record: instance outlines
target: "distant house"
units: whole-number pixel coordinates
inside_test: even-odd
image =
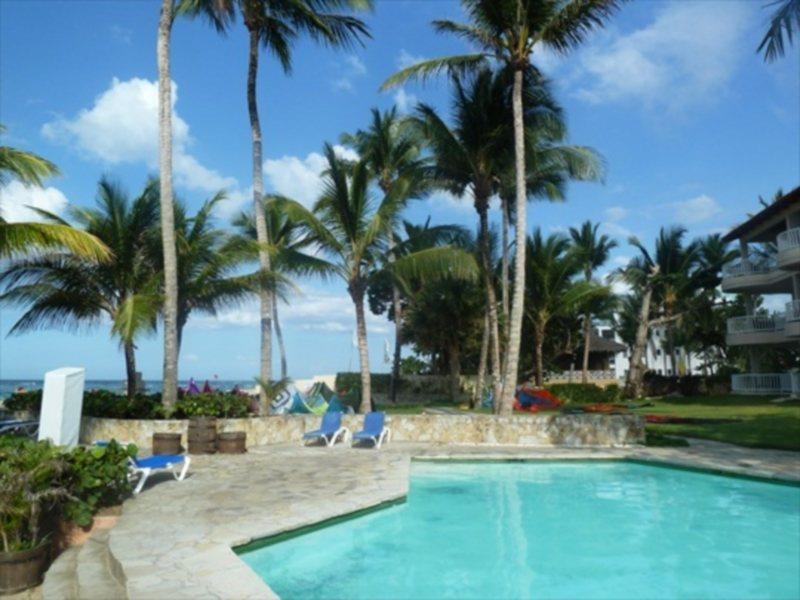
[[[763,373],[759,359],[760,349],[771,346],[798,346],[800,342],[800,186],[784,195],[745,222],[739,225],[722,238],[728,242],[739,240],[740,259],[723,266],[721,287],[724,292],[744,294],[746,304],[746,314],[729,319],[727,323],[727,345],[746,346],[749,350],[749,372],[732,376],[732,390],[737,393],[750,394],[788,394],[800,395],[800,373]],[[759,295],[770,295],[780,300],[781,295],[788,300],[783,309],[771,314],[756,313],[755,298]]]

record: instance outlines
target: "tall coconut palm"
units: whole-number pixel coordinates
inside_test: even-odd
[[[454,78],[453,127],[449,128],[433,108],[423,105],[418,107],[415,119],[433,156],[433,165],[430,170],[433,185],[460,196],[468,192],[472,195],[479,218],[479,242],[491,336],[490,355],[493,373],[492,387],[497,411],[510,412],[511,404],[501,404],[502,376],[500,358],[500,341],[493,266],[490,260],[488,228],[489,201],[494,194],[507,191],[509,167],[513,162],[513,127],[509,116],[512,112],[508,70],[495,73],[485,69],[468,79]],[[594,179],[601,173],[600,160],[592,150],[584,147],[562,145],[567,132],[560,111],[552,99],[545,81],[540,77],[532,75],[525,78],[523,92],[526,97],[525,132],[531,150],[527,156],[529,164],[525,174],[525,196],[563,199],[563,186],[568,179]]]
[[[608,261],[611,250],[617,246],[617,242],[604,234],[598,235],[599,224],[593,224],[588,220],[581,225],[580,229],[571,227],[569,231],[573,242],[573,252],[577,256],[586,281],[591,282],[597,269],[601,267]],[[588,309],[584,314],[583,332],[584,342],[582,362],[582,383],[588,383],[588,369],[590,349],[590,341],[592,330],[592,314]]]
[[[28,308],[11,329],[10,335],[43,328],[78,329],[85,326],[97,326],[107,317],[112,323],[111,332],[124,349],[128,396],[132,396],[136,390],[135,342],[140,335],[154,329],[161,302],[159,270],[150,258],[153,238],[157,233],[159,199],[157,182],[151,181],[140,195],[131,202],[123,189],[106,179],[99,182],[96,208],[72,208],[69,214],[77,227],[101,240],[113,253],[109,261],[95,264],[68,253],[51,253],[14,260],[0,277],[0,283],[4,290],[0,302]],[[66,221],[52,217],[60,226],[69,227]]]
[[[369,128],[342,136],[342,142],[353,147],[362,158],[367,161],[382,192],[386,196],[399,177],[407,177],[424,186],[425,180],[421,173],[426,164],[425,159],[421,158],[421,143],[413,128],[409,126],[408,121],[398,115],[397,108],[394,107],[383,113],[374,107],[371,112],[372,117]],[[395,402],[402,346],[401,334],[403,321],[401,295],[397,286],[392,286],[392,296],[393,316],[395,324],[395,341],[389,392],[390,401]],[[388,261],[395,261],[395,234],[390,233]],[[423,190],[410,190],[411,195],[419,195]]]
[[[526,147],[524,131],[524,108],[523,91],[525,74],[534,68],[532,60],[539,48],[547,48],[560,53],[566,53],[582,42],[589,32],[603,23],[620,4],[620,0],[461,0],[470,21],[466,24],[445,20],[433,21],[437,31],[456,35],[480,49],[477,53],[426,60],[400,71],[384,82],[384,87],[401,84],[410,78],[424,78],[442,71],[461,72],[473,70],[490,58],[505,66],[513,72],[513,110],[516,226],[515,231],[515,259],[514,288],[510,319],[511,323],[501,406],[510,413],[517,379],[522,322],[524,312],[526,208]]]
[[[172,178],[172,82],[170,72],[170,48],[171,34],[175,13],[175,0],[162,0],[157,32],[158,104],[159,132],[159,181],[160,221],[162,260],[164,272],[163,345],[162,400],[165,407],[170,408],[177,401],[179,343],[178,336],[178,263],[175,233],[175,223]]]
[[[175,225],[178,266],[178,284],[177,345],[179,353],[182,346],[184,329],[192,313],[215,315],[220,308],[238,306],[253,293],[253,283],[251,278],[239,275],[238,270],[247,257],[238,247],[230,242],[227,233],[213,224],[213,211],[216,205],[225,198],[224,193],[219,193],[203,203],[193,217],[188,215],[184,204],[179,201],[175,203]]]
[[[109,250],[98,240],[92,236],[64,225],[52,223],[26,222],[8,222],[2,213],[2,206],[0,206],[0,260],[16,257],[35,251],[66,250],[86,259],[98,261],[108,259]],[[0,186],[7,185],[11,180],[16,180],[27,186],[41,187],[45,178],[58,174],[58,169],[53,163],[34,153],[7,146],[0,146]],[[0,136],[7,129],[0,123]]]
[[[281,381],[288,377],[288,367],[284,342],[278,312],[278,300],[282,295],[280,290],[289,288],[291,276],[298,275],[327,277],[330,273],[328,262],[310,253],[312,240],[304,231],[300,222],[291,218],[282,208],[281,204],[288,200],[279,196],[269,195],[264,198],[264,209],[270,242],[269,248],[273,287],[272,294],[273,325],[280,356]],[[258,243],[254,216],[250,213],[242,212],[234,220],[233,224],[239,230],[240,236],[235,242],[248,259],[257,261],[260,247]]]
[[[527,262],[526,317],[530,320],[534,335],[534,368],[536,384],[540,386],[544,384],[543,348],[549,323],[555,318],[574,314],[592,297],[609,294],[608,289],[589,281],[575,281],[575,277],[580,273],[583,265],[579,257],[571,251],[569,238],[556,234],[543,238],[538,227],[526,241]]]
[[[634,398],[642,395],[644,367],[642,361],[650,328],[665,324],[668,328],[670,351],[673,355],[673,364],[676,364],[671,329],[676,319],[680,317],[699,287],[703,276],[703,269],[696,269],[698,258],[698,246],[696,242],[684,244],[686,230],[681,227],[661,228],[655,244],[655,252],[651,253],[637,238],[633,237],[628,240],[639,252],[620,273],[624,280],[634,287],[641,300],[636,336],[626,383],[626,393]]]
[[[330,269],[344,281],[354,305],[361,374],[361,412],[367,412],[371,406],[371,384],[364,299],[370,281],[381,269],[381,258],[387,251],[388,239],[407,197],[408,181],[401,178],[380,202],[375,202],[370,192],[370,168],[363,159],[351,164],[337,156],[332,146],[326,145],[324,151],[327,163],[323,192],[312,213],[296,202],[284,201],[281,206],[292,218],[302,221],[320,249],[330,257]],[[474,263],[468,254],[448,248],[434,248],[412,254],[396,260],[391,267],[397,277],[406,280],[440,274],[468,277],[472,276]]]
[[[304,34],[315,40],[334,47],[347,47],[369,36],[367,25],[353,15],[330,12],[341,9],[369,9],[372,4],[371,0],[184,0],[179,12],[191,16],[202,15],[208,18],[218,30],[225,30],[237,12],[241,15],[249,36],[248,69],[246,97],[250,122],[252,150],[253,197],[256,232],[262,248],[259,253],[259,262],[265,281],[271,270],[268,248],[269,240],[266,219],[262,206],[263,180],[262,132],[259,115],[256,90],[259,61],[259,47],[263,48],[276,57],[285,73],[291,72],[293,44]],[[269,381],[271,372],[272,292],[265,282],[259,292],[261,347],[259,380]],[[261,405],[266,408],[268,399],[266,392],[261,389]]]

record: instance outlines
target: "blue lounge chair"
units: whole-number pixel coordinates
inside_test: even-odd
[[[6,420],[0,420],[0,435],[4,435],[8,434],[15,435],[20,435],[30,437],[35,437],[35,435],[38,431],[39,422],[34,420],[27,420],[10,419]]]
[[[372,441],[374,446],[379,449],[384,441],[389,441],[391,438],[391,433],[389,428],[385,426],[385,413],[381,412],[370,412],[365,415],[363,429],[352,436],[353,444],[357,441]]]
[[[333,446],[336,442],[340,435],[345,442],[350,434],[350,431],[345,427],[341,425],[341,413],[328,412],[323,414],[320,428],[307,432],[303,436],[303,444],[306,440],[315,439],[323,439],[328,447]]]
[[[130,458],[130,470],[133,477],[139,476],[139,480],[134,490],[133,494],[138,494],[143,488],[149,476],[154,473],[167,471],[172,473],[176,480],[181,481],[186,477],[191,460],[189,456],[181,455],[154,455],[143,459],[135,458]]]

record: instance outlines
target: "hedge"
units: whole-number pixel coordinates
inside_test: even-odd
[[[568,403],[610,403],[617,402],[621,396],[621,391],[617,385],[610,385],[603,388],[595,384],[569,383],[563,384],[552,384],[544,387],[560,399]]]

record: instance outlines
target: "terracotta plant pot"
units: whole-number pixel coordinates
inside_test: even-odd
[[[0,594],[10,594],[20,592],[38,585],[42,583],[44,573],[46,568],[50,543],[46,542],[33,549],[15,552],[0,552]]]

